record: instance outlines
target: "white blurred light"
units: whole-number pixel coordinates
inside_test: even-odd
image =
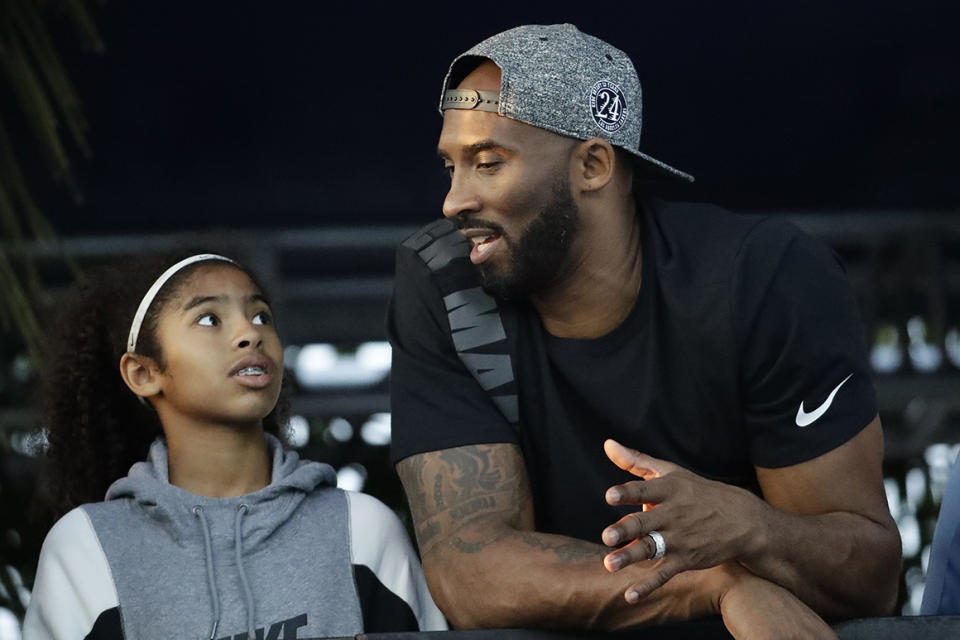
[[[903,615],[919,615],[925,583],[924,577],[919,567],[914,566],[907,569],[904,575],[904,580],[907,593],[907,599],[903,608]]]
[[[950,456],[950,446],[944,443],[935,443],[927,447],[924,453],[924,459],[928,466],[932,468],[943,467],[949,468],[951,463]]]
[[[960,329],[954,327],[947,332],[945,339],[945,348],[947,356],[951,363],[956,367],[960,368]]]
[[[391,364],[392,349],[389,342],[382,341],[380,342],[372,342],[362,343],[358,348],[356,354],[356,360],[361,367],[374,371],[383,373],[389,371]]]
[[[19,572],[15,567],[8,565],[3,569],[6,571],[9,583],[13,586],[17,593],[21,602],[25,605],[29,605],[31,594],[29,590],[24,586],[21,574]],[[4,638],[4,636],[0,635],[0,639]]]
[[[301,347],[297,345],[289,345],[284,348],[284,362],[286,367],[290,368],[294,367],[299,357]]]
[[[294,370],[298,382],[305,387],[312,388],[337,387],[357,387],[368,386],[381,382],[389,372],[389,344],[385,352],[383,343],[363,343],[355,354],[339,354],[331,344],[312,344],[303,346],[296,359]]]
[[[919,316],[914,316],[907,321],[907,331],[910,342],[908,350],[912,365],[919,372],[927,373],[936,370],[941,364],[943,355],[940,347],[927,341],[928,331],[926,322]]]
[[[882,324],[877,327],[875,342],[870,352],[870,360],[872,368],[879,373],[892,373],[901,367],[903,359],[903,353],[900,346],[899,333],[896,327],[890,324]]]
[[[918,467],[914,467],[907,471],[905,479],[906,499],[911,511],[915,513],[917,508],[923,501],[927,489],[926,475],[922,469]]]
[[[298,415],[294,415],[290,417],[288,428],[290,445],[295,448],[302,448],[309,442],[310,432],[310,426],[308,421],[304,416]]]
[[[899,521],[899,528],[901,537],[903,557],[908,558],[914,557],[920,552],[921,546],[921,535],[919,525],[917,519],[912,515],[907,515]]]
[[[924,459],[928,467],[930,486],[930,490],[934,500],[938,504],[942,501],[943,495],[949,482],[951,460],[950,456],[951,452],[951,447],[944,443],[936,443],[927,447],[924,453]]]
[[[24,455],[33,456],[41,455],[46,449],[48,445],[48,431],[43,429],[27,432],[15,432],[9,436],[10,447],[16,451]]]
[[[0,638],[7,640],[21,640],[21,635],[19,622],[15,614],[7,608],[0,607]]]
[[[920,558],[921,562],[921,569],[924,576],[926,576],[928,572],[930,554],[931,552],[931,545],[928,544],[922,549]]]
[[[388,413],[377,413],[370,416],[361,428],[361,438],[368,444],[374,446],[385,446],[390,444],[391,440],[391,415]]]
[[[11,371],[13,378],[19,382],[25,382],[29,380],[33,368],[29,357],[25,354],[20,354],[15,357],[11,366]]]
[[[351,463],[338,470],[337,475],[337,485],[340,489],[357,492],[361,491],[365,483],[367,476],[367,471],[365,467],[358,463]]]
[[[341,417],[336,417],[331,420],[328,427],[328,432],[336,441],[343,442],[347,442],[352,439],[354,432],[352,425],[349,421]]]
[[[893,478],[884,478],[884,487],[890,512],[894,520],[899,520],[901,513],[901,501],[898,482]]]

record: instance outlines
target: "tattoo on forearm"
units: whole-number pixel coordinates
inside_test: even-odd
[[[453,536],[450,543],[462,553],[473,554],[482,551],[487,545],[487,543],[479,542],[474,543],[468,542],[457,536]]]
[[[413,456],[398,464],[397,469],[408,495],[422,554],[445,541],[460,553],[475,554],[494,544],[510,539],[519,542],[532,551],[551,552],[559,563],[573,563],[599,560],[605,554],[602,546],[584,541],[533,532],[532,500],[523,460],[519,450],[513,445],[494,444],[469,446]]]
[[[437,508],[440,509],[444,508],[445,502],[442,491],[443,487],[443,476],[439,473],[435,475],[434,490],[434,500]]]
[[[435,522],[428,522],[423,526],[419,528],[416,531],[419,544],[422,546],[426,546],[441,532],[441,528],[439,524]]]
[[[554,538],[530,532],[519,532],[518,537],[526,545],[535,549],[550,551],[555,553],[559,561],[566,563],[578,562],[589,559],[597,559],[602,557],[604,553],[603,549],[597,545],[584,541]]]
[[[483,510],[488,510],[496,507],[496,500],[490,496],[484,496],[475,499],[465,504],[458,505],[450,510],[450,518],[456,521],[463,519]]]

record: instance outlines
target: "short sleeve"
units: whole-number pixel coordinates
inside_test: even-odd
[[[475,342],[488,343],[501,341],[503,330],[499,314],[488,306],[497,304],[472,282],[455,276],[463,271],[466,253],[450,262],[428,261],[429,244],[417,250],[405,245],[398,249],[393,293],[388,311],[387,332],[392,348],[391,390],[392,458],[396,462],[414,454],[479,443],[518,442],[514,430],[495,400],[497,390],[514,379],[508,356],[483,353],[483,346],[465,345],[455,346],[450,322],[462,325],[464,316],[475,312],[475,320],[460,335],[479,338]],[[465,360],[477,363],[473,373],[464,365]],[[490,381],[485,390],[479,380]]]
[[[870,373],[862,325],[855,298],[839,259],[827,246],[783,221],[769,220],[755,227],[744,243],[734,269],[732,314],[741,356],[740,371],[746,424],[752,462],[758,467],[782,467],[813,459],[843,444],[867,426],[877,414],[876,397]]]

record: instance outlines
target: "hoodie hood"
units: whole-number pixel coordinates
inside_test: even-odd
[[[267,448],[272,460],[272,477],[269,485],[253,493],[227,498],[213,498],[195,495],[169,483],[168,450],[164,440],[158,439],[151,445],[147,459],[132,466],[127,476],[114,482],[106,493],[106,501],[129,500],[141,508],[144,514],[169,533],[180,545],[194,539],[199,544],[204,544],[196,521],[195,508],[200,507],[211,521],[214,548],[230,549],[233,545],[233,519],[240,505],[247,505],[244,529],[244,548],[253,549],[283,523],[309,493],[323,486],[336,487],[336,473],[330,465],[309,461],[301,461],[297,453],[284,449],[279,440],[266,433]]]

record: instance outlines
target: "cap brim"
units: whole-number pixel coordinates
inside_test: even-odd
[[[694,182],[695,178],[691,175],[677,169],[641,152],[630,149],[624,149],[640,160],[637,165],[641,170],[655,177],[683,180],[689,182]]]

